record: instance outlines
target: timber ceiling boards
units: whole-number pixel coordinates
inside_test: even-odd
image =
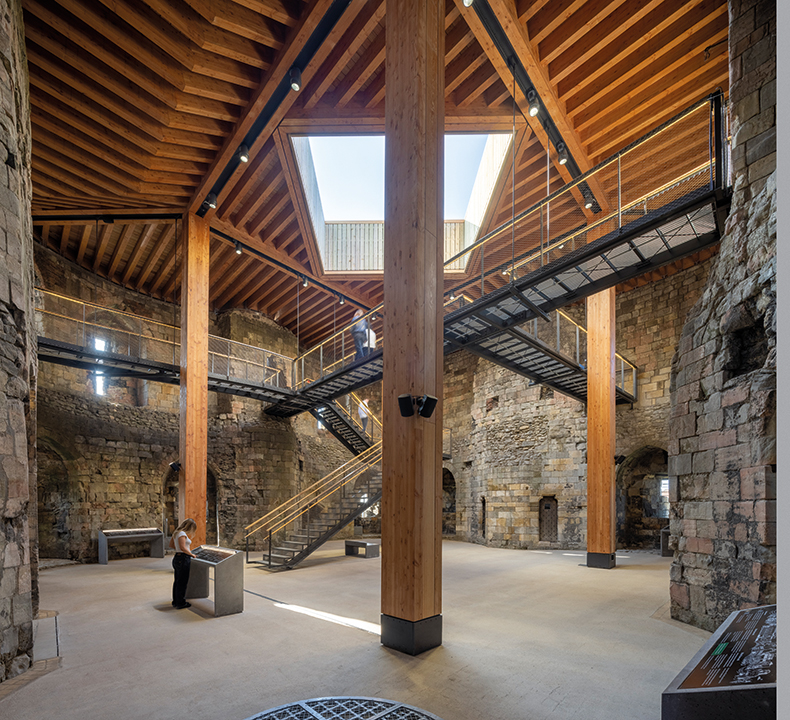
[[[354,302],[371,308],[383,299],[380,278],[323,277],[314,250],[304,241],[294,187],[299,180],[282,149],[290,133],[382,131],[384,125],[386,0],[23,0],[30,82],[34,227],[37,237],[56,252],[117,283],[163,299],[178,298],[180,253],[173,216],[199,209],[208,192],[220,186],[218,207],[206,215],[220,235],[212,236],[210,294],[214,309],[242,306],[269,313],[296,331],[297,274],[312,278],[353,301],[339,307],[333,294],[314,283],[299,292],[299,327],[301,343],[311,345],[351,316]],[[586,170],[715,89],[728,89],[726,0],[476,0],[493,14],[580,170]],[[465,9],[462,0],[446,0],[445,103],[448,131],[509,131],[513,121],[511,70],[473,7]],[[529,119],[523,89],[517,86],[515,212],[527,208],[568,180],[542,125]],[[508,173],[483,233],[506,221],[513,214],[511,180]],[[301,92],[276,92],[292,65],[303,63]],[[248,164],[233,164],[238,147],[246,140],[251,152]],[[259,253],[235,255],[234,239]],[[318,31],[327,39],[313,48]],[[329,24],[324,19],[331,11],[339,15]]]

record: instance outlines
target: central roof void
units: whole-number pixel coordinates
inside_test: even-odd
[[[326,272],[383,272],[384,212],[384,135],[348,135],[344,136],[292,136],[291,141],[301,179],[302,190],[316,244]],[[510,134],[445,135],[445,258],[452,257],[476,240],[502,171],[512,138]],[[452,270],[464,270],[465,258]]]

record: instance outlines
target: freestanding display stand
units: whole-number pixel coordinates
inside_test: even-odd
[[[734,611],[662,694],[661,720],[775,720],[777,708],[776,695],[777,608],[773,605]]]
[[[193,552],[197,557],[192,559],[186,594],[186,598],[209,598],[209,579],[210,569],[214,568],[214,613],[215,617],[243,612],[244,598],[243,576],[244,570],[243,553],[232,549],[204,545]]]
[[[150,541],[150,557],[165,558],[164,535],[158,528],[138,528],[133,529],[100,530],[98,534],[98,548],[99,564],[108,564],[108,545],[123,542]]]

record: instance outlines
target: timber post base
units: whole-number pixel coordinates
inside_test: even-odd
[[[587,566],[595,568],[610,569],[616,567],[616,553],[607,553],[587,552]]]
[[[442,644],[442,615],[437,615],[417,621],[410,621],[383,614],[381,614],[381,643],[385,646],[403,653],[415,656]]]

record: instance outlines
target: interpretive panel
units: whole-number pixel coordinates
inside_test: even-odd
[[[662,720],[724,720],[748,717],[752,720],[773,720],[776,716],[776,693],[777,609],[774,605],[735,611],[720,627],[662,695]]]

